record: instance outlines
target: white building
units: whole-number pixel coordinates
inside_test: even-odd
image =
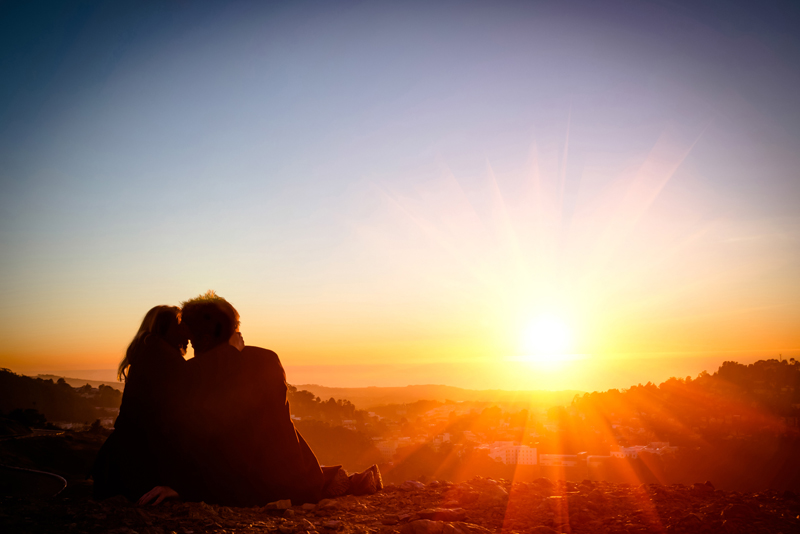
[[[537,465],[537,449],[524,445],[517,445],[512,442],[495,442],[489,446],[489,456],[494,459],[502,462],[508,465]]]
[[[578,463],[577,455],[546,454],[541,454],[539,457],[539,465],[544,466],[576,467]]]
[[[640,453],[644,452],[661,455],[677,451],[678,447],[670,446],[668,442],[652,442],[645,446],[638,445],[629,447],[620,447],[619,450],[611,451],[611,456],[615,458],[619,458],[634,459],[638,458]]]
[[[640,446],[634,446],[632,447],[620,447],[619,450],[611,451],[611,457],[616,458],[637,459],[639,451],[644,448]]]
[[[436,444],[449,443],[451,440],[451,434],[449,433],[443,433],[438,435],[434,438],[433,443]]]

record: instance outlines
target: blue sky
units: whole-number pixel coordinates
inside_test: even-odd
[[[423,362],[504,361],[518,356],[518,338],[531,316],[558,315],[574,333],[574,352],[601,359],[600,354],[796,350],[799,252],[800,56],[797,9],[787,3],[565,2],[360,2],[52,3],[10,2],[0,7],[0,284],[6,297],[0,305],[0,365],[22,370],[113,368],[146,309],[155,304],[176,303],[212,287],[240,308],[246,340],[278,350],[286,363],[296,365],[394,363],[401,357]]]

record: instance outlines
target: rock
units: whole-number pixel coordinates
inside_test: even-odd
[[[476,504],[480,506],[492,507],[495,506],[504,506],[508,500],[508,492],[503,488],[497,485],[485,485],[480,492]]]
[[[607,499],[606,495],[601,491],[596,488],[587,494],[587,501],[595,503],[604,503]]]
[[[396,514],[387,514],[381,519],[381,523],[385,525],[395,525],[399,523],[399,516]]]
[[[795,500],[797,499],[797,495],[793,492],[791,490],[787,490],[782,494],[782,498],[785,500]]]
[[[540,511],[552,517],[553,524],[565,524],[569,522],[569,517],[567,503],[567,498],[560,496],[550,496],[543,500],[539,508]]]
[[[434,521],[426,519],[419,519],[421,520],[412,521],[404,525],[400,530],[400,534],[442,534],[444,523],[440,521]]]
[[[444,523],[442,534],[491,534],[492,531],[481,526],[475,524],[463,522],[456,522],[452,523]]]
[[[713,493],[715,490],[715,488],[711,482],[708,481],[704,483],[694,483],[691,488],[692,492],[697,495],[705,495]]]
[[[263,507],[263,510],[285,510],[291,508],[291,500],[285,499],[287,500],[281,500],[268,503]]]
[[[315,509],[317,505],[312,503],[304,503],[301,508],[304,510],[308,511],[313,510]]]
[[[425,490],[425,485],[421,482],[413,480],[408,480],[404,482],[398,487],[403,491]]]
[[[293,518],[295,515],[295,511],[291,509],[286,509],[283,514],[284,517],[289,518]]]
[[[451,509],[453,508],[437,508],[435,509],[428,509],[418,512],[418,516],[423,519],[430,519],[442,521],[463,521],[466,516],[465,510],[461,508]]]
[[[333,520],[335,521],[329,521],[325,522],[322,526],[325,528],[330,529],[334,529],[334,530],[338,529],[342,527],[342,521],[338,520]]]
[[[675,525],[676,529],[676,532],[695,532],[702,529],[705,523],[701,517],[696,514],[691,513],[684,516],[677,521]]]
[[[488,534],[492,531],[478,525],[463,522],[447,523],[440,521],[435,521],[424,519],[420,519],[406,524],[400,530],[400,534]]]
[[[317,503],[316,508],[318,510],[331,510],[335,509],[339,507],[339,505],[336,500],[332,499],[323,499]]]
[[[548,479],[548,478],[541,477],[533,481],[533,484],[538,487],[543,488],[552,489],[554,486],[553,482]]]
[[[721,513],[721,517],[725,520],[742,520],[751,519],[754,512],[750,507],[744,504],[734,503],[726,506]]]
[[[538,525],[527,531],[530,534],[558,534],[558,531],[551,528],[543,525]]]
[[[296,527],[290,523],[285,523],[280,525],[279,524],[278,530],[283,534],[290,534],[296,531]]]
[[[458,494],[456,504],[459,504],[463,506],[476,502],[480,497],[480,493],[475,491],[467,491],[469,492],[460,493]]]

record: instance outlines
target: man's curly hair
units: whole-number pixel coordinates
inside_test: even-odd
[[[239,315],[235,308],[226,300],[218,295],[211,289],[205,293],[181,303],[182,308],[181,320],[188,328],[193,341],[206,338],[213,338],[212,346],[227,341],[239,327]]]

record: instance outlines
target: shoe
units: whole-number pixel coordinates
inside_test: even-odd
[[[347,494],[351,488],[351,477],[349,477],[345,469],[340,467],[336,472],[333,477],[323,490],[324,498],[335,498]]]
[[[376,487],[376,491],[381,491],[384,487],[381,474],[379,469],[377,465],[373,464],[368,470],[372,472]]]
[[[377,492],[375,480],[372,470],[368,469],[363,472],[354,474],[350,476],[350,486],[351,494],[356,496],[373,494]]]

